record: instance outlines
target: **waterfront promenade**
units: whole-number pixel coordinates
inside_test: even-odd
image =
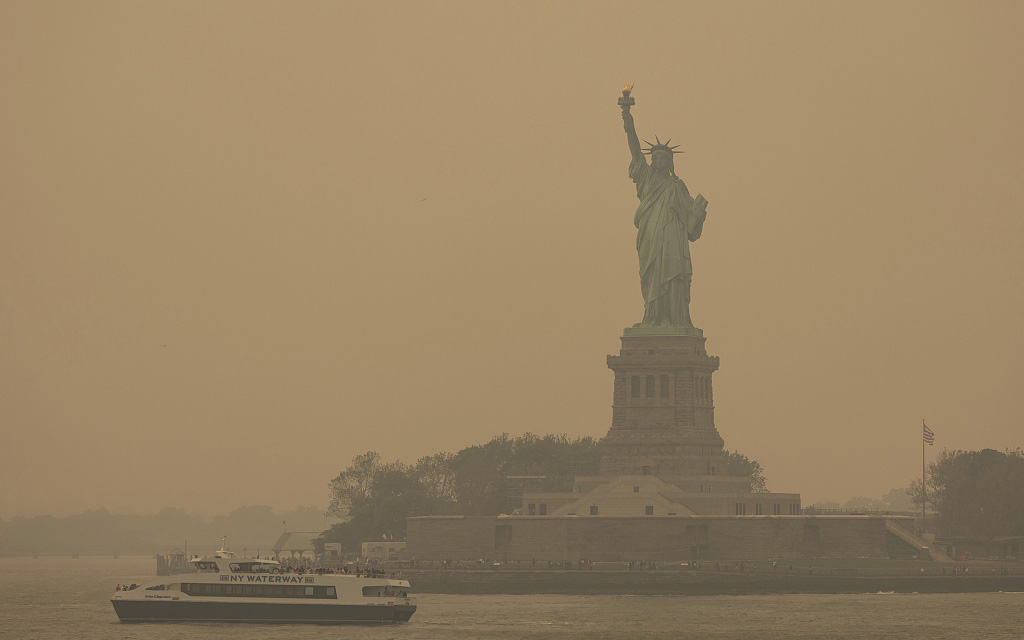
[[[402,577],[409,580],[417,593],[505,594],[646,595],[732,595],[813,593],[826,594],[859,593],[947,593],[1024,592],[1024,575],[1019,569],[1013,574],[952,575],[910,573],[872,574],[845,573],[745,572],[690,572],[674,570],[626,571],[590,570],[402,570]]]

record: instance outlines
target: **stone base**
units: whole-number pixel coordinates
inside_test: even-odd
[[[701,329],[694,327],[660,325],[658,326],[640,326],[628,327],[623,330],[623,337],[671,336],[703,337],[703,333]]]
[[[756,516],[651,516],[623,517],[578,515],[570,516],[425,516],[407,518],[408,554],[421,560],[460,560],[476,562],[480,557],[512,562],[577,561],[582,558],[598,562],[626,562],[641,558],[662,562],[698,560],[718,562],[829,557],[836,558],[888,557],[889,552],[886,519],[894,519],[906,528],[912,527],[912,518],[903,516]],[[753,511],[759,494],[747,494],[747,514]]]
[[[652,474],[673,485],[688,476],[724,474],[723,440],[715,428],[711,376],[720,364],[718,358],[707,354],[703,332],[693,327],[628,327],[621,338],[622,347],[618,355],[607,356],[608,365],[615,373],[611,429],[601,441],[602,455],[599,473],[608,476]]]

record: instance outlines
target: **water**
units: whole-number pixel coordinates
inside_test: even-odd
[[[208,639],[224,640],[285,637],[296,640],[354,637],[370,640],[398,639],[407,640],[431,639],[662,638],[740,639],[753,638],[908,638],[913,639],[1024,638],[1024,593],[728,596],[681,597],[673,596],[583,596],[419,595],[419,609],[410,622],[402,625],[345,627],[296,625],[243,625],[210,623],[120,624],[108,600],[115,584],[152,579],[155,563],[151,558],[0,558],[0,638],[20,639],[147,640]]]

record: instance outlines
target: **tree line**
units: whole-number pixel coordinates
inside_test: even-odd
[[[1024,451],[1019,448],[1002,452],[990,448],[979,451],[943,450],[934,462],[927,466],[926,491],[922,491],[921,480],[914,480],[909,491],[917,508],[924,502],[946,534],[952,536],[970,536],[991,539],[996,536],[1024,536]]]
[[[456,453],[442,452],[423,457],[413,464],[384,461],[377,452],[371,451],[356,456],[350,465],[329,482],[330,505],[327,514],[342,520],[321,536],[325,542],[341,542],[345,550],[358,550],[360,542],[385,539],[405,540],[407,517],[425,515],[492,516],[510,512],[519,505],[518,498],[522,490],[552,492],[571,491],[576,475],[597,475],[601,454],[598,442],[590,437],[571,438],[563,434],[537,435],[529,433],[515,438],[503,433],[484,444],[469,446]],[[760,464],[738,453],[725,451],[726,473],[730,475],[752,475],[754,491],[765,491],[766,482]]]
[[[805,508],[805,513],[809,513],[811,509],[821,512],[827,512],[831,510],[854,512],[860,511],[864,512],[873,511],[896,513],[911,513],[914,508],[909,486],[892,489],[879,498],[872,498],[864,496],[855,496],[843,503],[832,501],[818,501],[809,507]]]

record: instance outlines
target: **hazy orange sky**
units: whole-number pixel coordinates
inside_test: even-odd
[[[622,329],[643,317],[632,222],[636,199],[616,97],[625,81],[636,83],[634,113],[641,138],[670,137],[686,151],[675,167],[692,192],[710,200],[702,238],[694,244],[693,317],[722,363],[715,377],[716,423],[728,446],[762,462],[772,490],[803,493],[804,502],[883,494],[921,474],[921,418],[936,432],[936,448],[999,449],[1024,445],[1020,407],[1024,362],[1024,43],[1024,3],[782,2],[761,3],[6,2],[0,8],[0,323],[0,516],[74,512],[102,506],[152,512],[169,505],[220,513],[246,503],[327,505],[327,484],[355,455],[371,449],[404,461],[524,431],[602,437],[610,426],[612,377],[604,357],[617,351]]]

